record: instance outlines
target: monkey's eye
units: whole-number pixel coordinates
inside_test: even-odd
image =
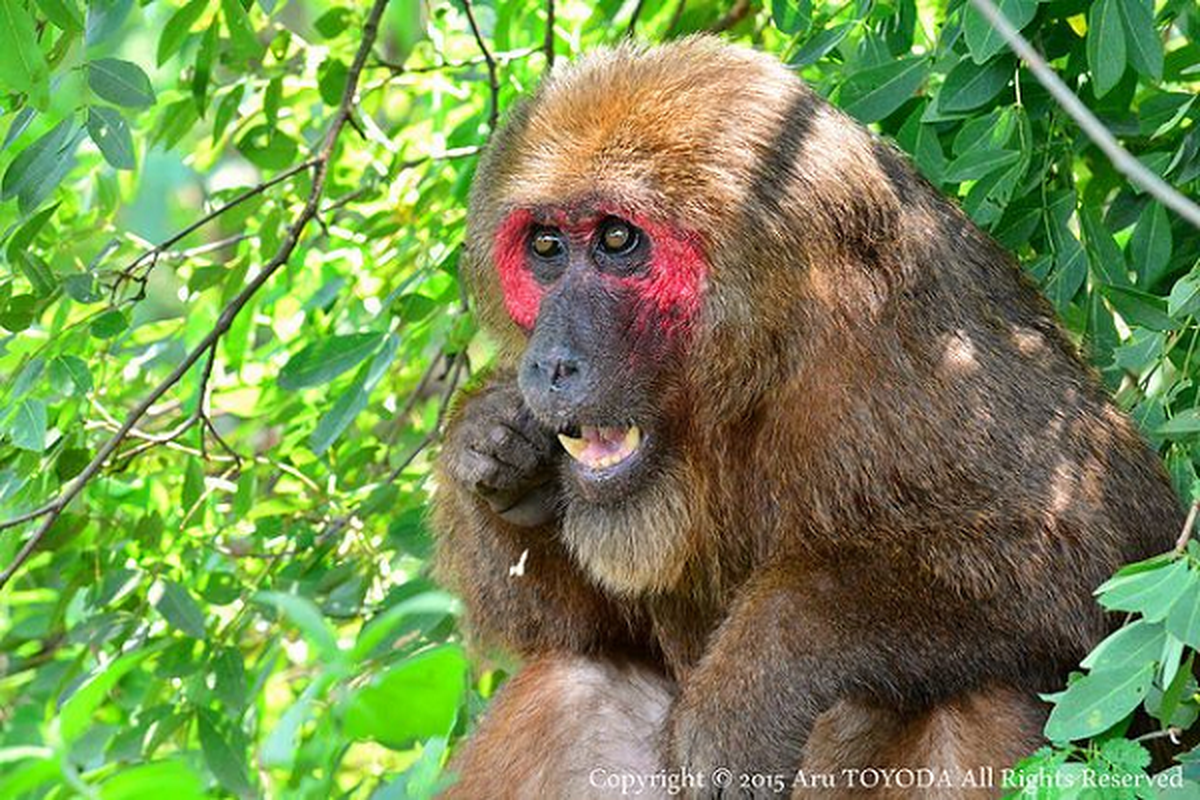
[[[611,219],[603,224],[600,233],[600,246],[607,255],[623,255],[632,252],[637,246],[639,242],[639,231],[624,221],[617,219]]]
[[[530,240],[530,249],[535,256],[544,260],[554,259],[565,251],[565,247],[561,233],[555,229],[547,228],[537,228],[533,233]]]

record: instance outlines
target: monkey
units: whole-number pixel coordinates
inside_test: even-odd
[[[1184,517],[1159,458],[1110,398],[1031,281],[1009,255],[918,173],[901,153],[838,110],[770,56],[700,35],[654,46],[624,43],[557,66],[532,94],[510,110],[473,176],[462,269],[480,324],[497,346],[494,368],[454,404],[435,471],[433,520],[437,575],[465,599],[470,641],[514,655],[527,666],[506,685],[450,768],[460,779],[446,797],[612,797],[623,774],[646,780],[644,796],[860,796],[861,786],[808,786],[803,776],[887,767],[965,771],[1008,767],[1038,746],[1047,710],[1037,694],[1058,689],[1071,669],[1112,627],[1091,592],[1120,565],[1169,550]],[[996,785],[924,791],[921,796],[996,796]],[[912,797],[913,790],[884,787],[869,797]]]

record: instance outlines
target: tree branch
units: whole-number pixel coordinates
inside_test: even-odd
[[[494,131],[497,126],[499,111],[499,84],[496,63],[485,42],[474,14],[472,0],[462,0],[464,10],[466,14],[470,28],[487,67],[490,96],[490,102],[488,122],[489,130]]]
[[[150,260],[152,268],[159,257],[168,255],[169,249],[190,235],[241,204],[263,193],[270,188],[314,167],[317,159],[310,159],[287,170],[243,192],[189,225],[169,238],[142,253],[123,269],[112,289],[114,296],[124,282],[134,279],[134,273],[145,261]],[[144,280],[144,275],[137,280]]]
[[[389,0],[374,0],[364,27],[360,46],[349,69],[343,95],[315,157],[288,171],[292,174],[312,168],[312,185],[307,199],[298,216],[288,228],[283,241],[274,256],[221,313],[213,327],[200,343],[132,410],[118,429],[83,470],[43,511],[44,519],[0,576],[1,590],[33,553],[70,502],[77,497],[154,403],[179,382],[204,354],[215,347],[221,336],[229,330],[238,315],[251,299],[290,258],[307,226],[317,214],[329,167],[338,139],[353,110],[359,79],[378,32],[380,20]],[[26,515],[0,524],[1,530],[33,517]]]
[[[728,12],[716,23],[708,30],[713,33],[719,33],[727,31],[739,23],[748,15],[751,10],[751,3],[747,0],[736,0]]]
[[[1058,76],[1042,57],[990,0],[970,0],[971,4],[982,14],[1016,54],[1027,63],[1034,76],[1092,141],[1109,159],[1117,170],[1168,208],[1174,211],[1194,226],[1200,229],[1200,206],[1187,198],[1143,165],[1140,161],[1121,146],[1116,139]]]
[[[555,19],[555,0],[547,0],[546,7],[546,15],[547,15],[543,48],[546,60],[546,72],[553,69],[555,58],[555,35],[554,31]]]
[[[633,10],[624,35],[627,38],[632,38],[636,32],[636,27],[644,6],[644,0],[638,0]]]

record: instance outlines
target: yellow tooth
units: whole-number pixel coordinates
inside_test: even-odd
[[[582,439],[570,437],[560,433],[558,438],[563,447],[573,459],[579,460],[587,445],[586,441]]]
[[[627,454],[631,454],[637,450],[640,445],[640,428],[635,425],[629,428],[624,437],[623,446]]]

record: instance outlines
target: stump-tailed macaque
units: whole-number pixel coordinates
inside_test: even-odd
[[[853,770],[927,769],[968,778],[953,788],[884,787],[872,796],[971,796],[982,767],[1007,767],[1036,746],[1046,710],[1036,693],[1052,691],[1111,626],[1091,592],[1121,564],[1169,549],[1183,517],[1158,459],[1112,402],[1013,259],[922,178],[898,152],[824,101],[772,58],[708,38],[690,38],[654,48],[625,44],[557,68],[534,94],[511,111],[475,175],[464,268],[481,322],[500,346],[496,370],[456,406],[440,459],[435,517],[440,575],[466,599],[470,631],[483,646],[505,649],[525,661],[454,762],[454,797],[615,797],[624,781],[643,781],[642,795],[862,796]]]

